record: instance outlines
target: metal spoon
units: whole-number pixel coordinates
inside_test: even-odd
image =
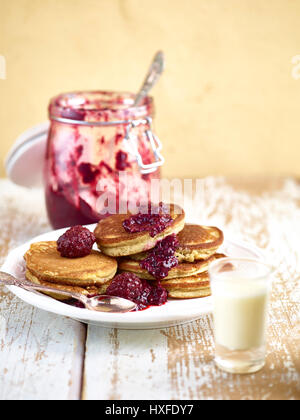
[[[0,272],[0,284],[14,286],[30,291],[34,290],[44,292],[48,292],[62,295],[73,298],[79,301],[84,304],[87,309],[100,312],[123,313],[129,312],[135,310],[137,306],[134,302],[118,297],[103,295],[96,296],[89,298],[84,295],[67,291],[62,290],[58,290],[47,286],[33,284],[25,280],[20,280],[9,274],[4,272]]]
[[[147,95],[151,88],[156,84],[164,70],[164,63],[165,65],[164,55],[162,51],[158,51],[155,56],[152,62],[147,75],[143,84],[135,98],[134,106],[138,106]]]

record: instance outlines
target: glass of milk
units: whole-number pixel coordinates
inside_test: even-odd
[[[268,305],[271,286],[271,280],[274,269],[266,264],[255,260],[232,258],[224,258],[211,264],[209,269],[213,300],[214,330],[215,334],[216,352],[215,360],[218,367],[228,372],[242,374],[258,372],[265,364]]]

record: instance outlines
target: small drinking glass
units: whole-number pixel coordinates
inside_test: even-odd
[[[216,350],[215,361],[218,367],[226,372],[244,374],[257,372],[265,366],[266,344],[266,338],[269,298],[272,284],[271,280],[274,269],[260,261],[236,258],[225,258],[214,262],[209,267],[213,300],[214,329]]]

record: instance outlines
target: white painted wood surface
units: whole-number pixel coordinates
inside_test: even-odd
[[[82,370],[86,332],[86,327],[75,321],[41,311],[22,302],[1,286],[0,291],[0,400],[51,400],[79,399],[81,394]],[[51,229],[47,221],[42,195],[40,190],[31,191],[17,187],[5,180],[0,180],[0,215],[1,219],[0,244],[0,263],[2,263],[7,252],[32,237]]]
[[[22,303],[16,298],[1,289],[0,304],[0,399],[133,399],[137,400],[154,399],[300,399],[300,252],[299,248],[300,228],[300,186],[295,180],[265,179],[250,179],[226,181],[222,178],[208,178],[203,183],[202,199],[203,205],[195,212],[187,200],[188,213],[203,223],[209,223],[224,227],[226,234],[256,244],[265,250],[268,260],[278,265],[278,273],[275,280],[271,306],[267,366],[256,375],[236,376],[221,372],[214,366],[213,355],[212,317],[208,316],[187,325],[151,331],[133,331],[106,329],[91,326],[87,328],[78,322],[46,313]],[[49,229],[40,191],[27,191],[13,186],[7,181],[0,181],[1,250],[0,254],[2,261],[9,249]]]
[[[85,327],[75,321],[50,314],[31,307],[20,302],[17,298],[13,298],[10,294],[2,292],[0,309],[1,313],[0,324],[0,400],[24,400],[31,399],[35,400],[44,399],[48,400],[75,399],[80,398],[81,390],[81,377],[85,338]]]

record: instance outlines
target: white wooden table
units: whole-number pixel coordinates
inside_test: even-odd
[[[268,259],[277,262],[279,273],[276,278],[272,298],[267,365],[260,373],[246,376],[234,376],[220,371],[214,366],[213,357],[214,349],[212,331],[212,319],[210,315],[184,326],[150,331],[128,331],[86,326],[78,322],[41,311],[22,302],[4,289],[0,289],[0,399],[72,400],[85,399],[195,399],[300,399],[300,186],[294,179],[262,179],[226,180],[222,178],[207,178],[204,182],[203,204],[198,222],[209,222],[225,228],[226,234],[255,244],[264,249]],[[50,229],[46,216],[41,192],[25,190],[14,186],[5,180],[0,180],[0,215],[1,219],[0,242],[2,263],[9,250],[33,237]],[[195,216],[196,210],[186,209]]]

